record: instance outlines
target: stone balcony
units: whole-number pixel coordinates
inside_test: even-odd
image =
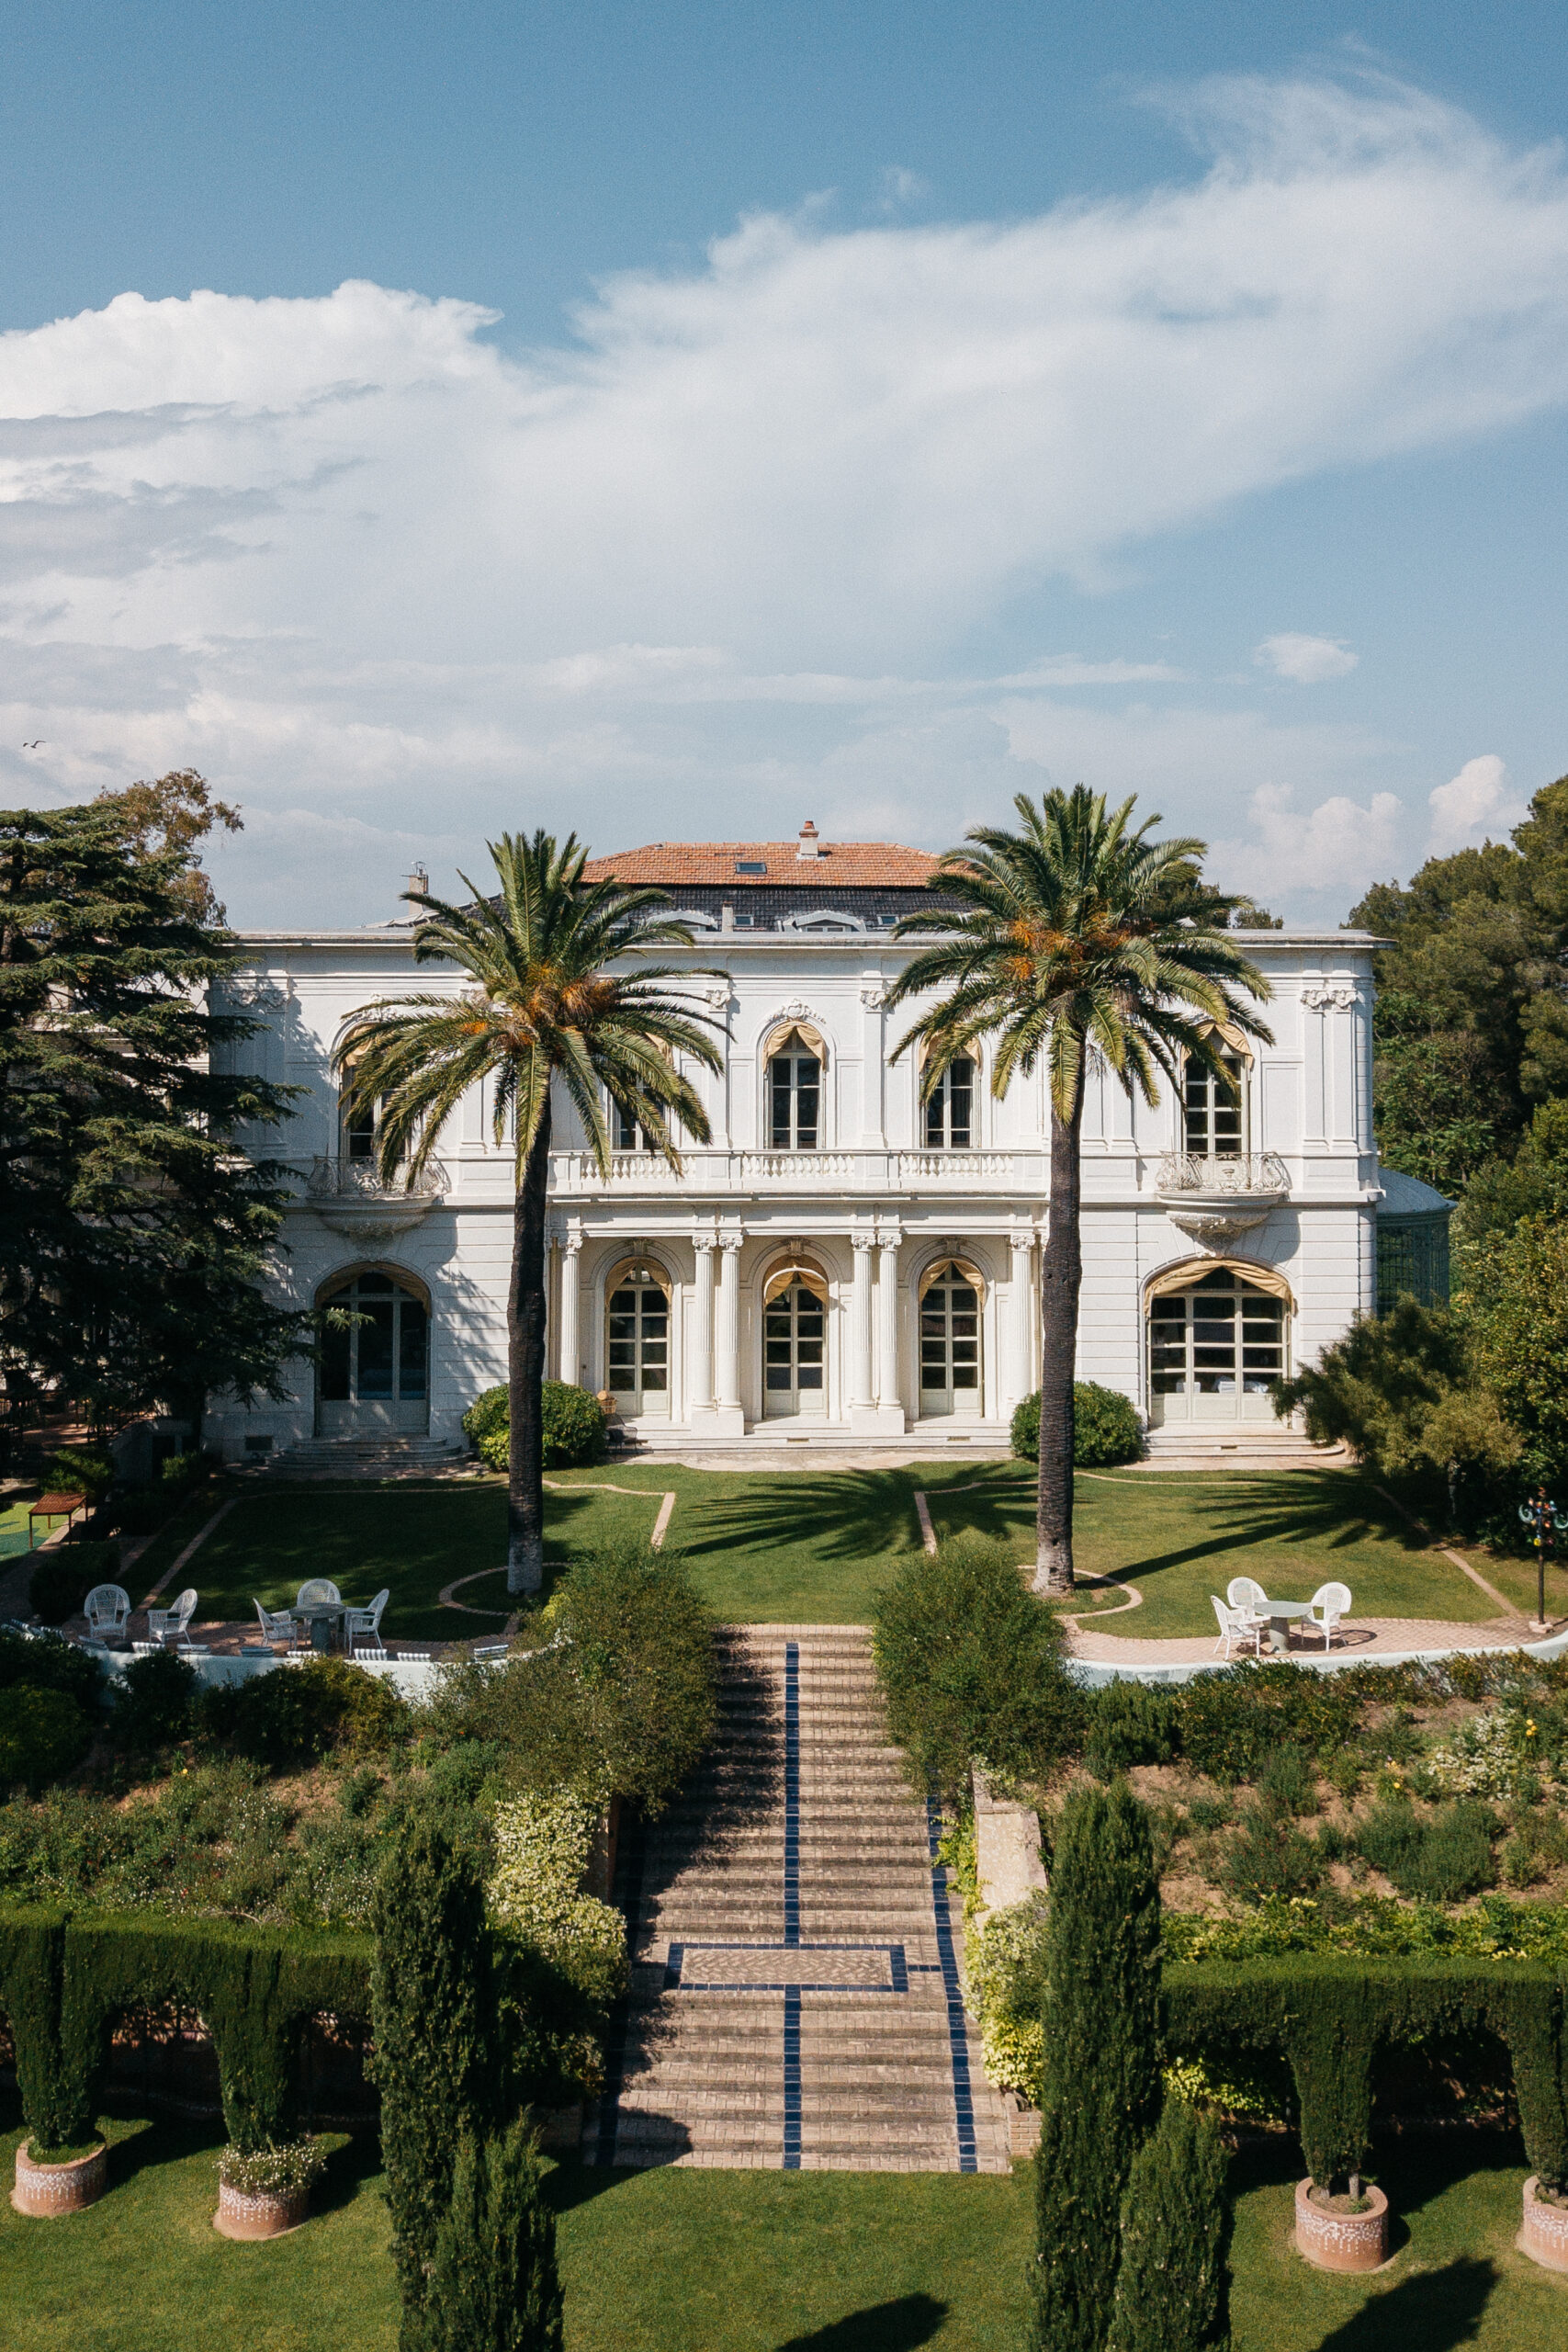
[[[1047,1166],[1045,1156],[1004,1149],[915,1150],[878,1148],[808,1150],[696,1149],[682,1152],[682,1170],[677,1174],[657,1154],[641,1151],[614,1153],[606,1177],[589,1152],[570,1151],[552,1154],[551,1193],[554,1198],[711,1195],[747,1197],[810,1193],[886,1198],[917,1193],[1011,1195],[1021,1187],[1043,1190]]]
[[[333,1231],[369,1241],[388,1240],[409,1231],[442,1202],[450,1188],[447,1171],[442,1162],[432,1160],[412,1186],[385,1184],[371,1161],[342,1158],[316,1157],[302,1175],[304,1201]]]
[[[1179,1227],[1205,1247],[1223,1249],[1264,1222],[1272,1210],[1290,1196],[1291,1178],[1284,1161],[1273,1152],[1221,1157],[1178,1153],[1166,1156],[1156,1166],[1155,1193]]]

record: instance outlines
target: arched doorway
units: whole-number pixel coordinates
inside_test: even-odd
[[[427,1301],[410,1276],[375,1267],[335,1278],[319,1292],[317,1304],[347,1310],[355,1321],[325,1334],[317,1374],[316,1433],[324,1438],[426,1433],[429,1420],[429,1317]]]
[[[776,1269],[765,1285],[763,1304],[763,1418],[827,1418],[827,1282],[820,1270],[809,1263],[796,1262]]]
[[[616,1269],[606,1287],[606,1385],[623,1419],[671,1416],[671,1293],[669,1277],[658,1264],[637,1259]]]
[[[964,1261],[941,1258],[929,1269],[921,1281],[919,1308],[919,1417],[980,1418],[983,1411],[982,1313],[984,1284],[977,1270]]]
[[[1281,1279],[1268,1270],[1222,1262],[1204,1271],[1183,1270],[1158,1285],[1149,1302],[1149,1416],[1152,1426],[1273,1424],[1272,1391],[1288,1369],[1290,1295]]]

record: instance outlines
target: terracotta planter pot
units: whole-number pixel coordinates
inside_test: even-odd
[[[22,2142],[17,2149],[11,2201],[17,2212],[34,2218],[56,2218],[81,2211],[97,2201],[107,2188],[107,2147],[101,2145],[84,2156],[58,2165],[37,2164],[31,2158],[28,2142]]]
[[[220,2179],[218,2209],[212,2224],[220,2233],[237,2241],[255,2241],[275,2237],[300,2226],[308,2217],[309,2189],[305,2188],[279,2193],[249,2193],[235,2188]]]
[[[1516,2243],[1518,2250],[1543,2267],[1568,2274],[1568,2204],[1548,2204],[1537,2199],[1538,2177],[1532,2176],[1523,2184],[1523,2224]]]
[[[1334,2211],[1312,2197],[1312,2181],[1301,2180],[1295,2190],[1295,2243],[1298,2253],[1315,2267],[1336,2272],[1359,2272],[1378,2269],[1387,2258],[1389,2213],[1387,2197],[1376,2187],[1365,2187],[1366,2210],[1357,2213]]]

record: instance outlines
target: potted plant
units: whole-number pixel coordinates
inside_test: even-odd
[[[33,2218],[57,2218],[84,2210],[103,2196],[107,2184],[107,2145],[96,2132],[74,2143],[52,2146],[39,2135],[18,2143],[15,2158],[15,2181],[11,2200],[17,2212]]]
[[[213,2227],[231,2239],[251,2241],[274,2237],[301,2225],[308,2215],[310,2185],[326,2165],[326,2153],[318,2138],[308,2136],[292,2143],[247,2150],[230,2145],[218,2156],[219,2197]]]
[[[1543,2267],[1568,2273],[1568,2193],[1561,2183],[1551,2185],[1535,2172],[1524,2182],[1522,2225],[1517,2243],[1519,2251]]]

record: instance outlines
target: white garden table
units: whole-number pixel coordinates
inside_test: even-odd
[[[1268,1620],[1271,1649],[1278,1655],[1288,1655],[1290,1650],[1290,1631],[1292,1624],[1310,1615],[1313,1606],[1310,1600],[1298,1601],[1283,1600],[1269,1598],[1258,1606],[1257,1614]]]

